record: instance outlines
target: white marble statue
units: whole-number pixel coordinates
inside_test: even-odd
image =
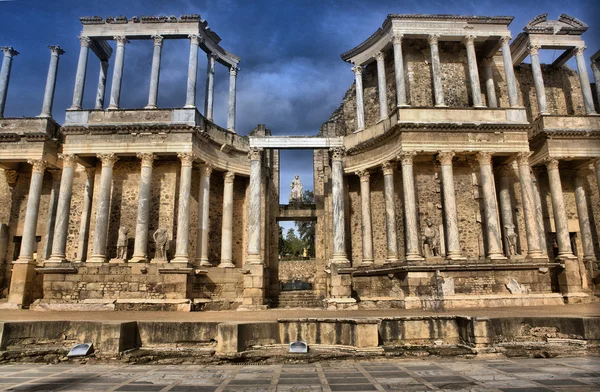
[[[301,180],[299,179],[299,175],[295,175],[294,180],[292,181],[290,186],[291,190],[289,198],[290,203],[298,204],[302,204],[303,194],[303,186]]]
[[[128,235],[129,229],[123,226],[119,228],[117,244],[117,259],[125,260],[127,256]]]

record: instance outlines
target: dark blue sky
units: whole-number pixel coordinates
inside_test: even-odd
[[[241,57],[238,79],[238,103],[237,130],[244,135],[259,123],[265,123],[275,135],[316,134],[320,126],[338,106],[354,78],[349,66],[340,59],[340,54],[366,39],[379,27],[388,13],[437,13],[487,15],[510,15],[516,17],[510,27],[513,37],[517,36],[527,22],[537,15],[548,11],[550,19],[556,19],[560,13],[571,14],[591,26],[583,37],[587,43],[586,59],[600,48],[600,4],[597,0],[549,1],[402,1],[398,0],[356,1],[308,0],[304,1],[164,0],[109,0],[93,1],[71,0],[22,0],[0,1],[0,46],[14,46],[21,54],[14,59],[5,117],[35,116],[40,112],[49,58],[48,45],[61,45],[67,53],[61,57],[53,115],[60,124],[64,118],[64,111],[71,103],[79,46],[80,16],[124,16],[200,14],[221,37],[223,47]],[[177,107],[184,104],[189,42],[169,40],[164,44],[158,106]],[[143,107],[147,102],[152,46],[151,42],[133,41],[126,49],[121,107]],[[282,200],[287,199],[290,181],[295,173],[300,174],[306,189],[312,189],[312,154],[308,152],[290,152],[282,154]],[[215,121],[225,126],[228,77],[225,67],[217,65],[215,92]],[[84,106],[92,108],[99,65],[95,56],[90,56]],[[206,62],[202,55],[198,75],[198,107],[203,108]],[[557,54],[545,50],[541,60],[551,61]],[[568,64],[575,67],[572,59]]]

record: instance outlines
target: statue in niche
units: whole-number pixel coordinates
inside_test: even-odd
[[[299,179],[299,175],[295,175],[294,180],[292,181],[290,186],[291,190],[290,194],[289,199],[290,204],[292,204],[296,206],[300,206],[302,204],[303,194],[303,186],[301,180]]]
[[[432,221],[428,218],[426,221],[426,226],[423,232],[423,252],[426,257],[436,256],[440,256],[440,238],[438,229],[434,226]]]
[[[119,229],[118,235],[117,246],[117,257],[115,258],[122,260],[126,260],[127,256],[128,234],[129,230],[127,227],[121,226]]]
[[[168,239],[168,230],[165,228],[159,228],[153,233],[153,238],[155,242],[155,259],[162,260],[166,260],[166,253],[169,248]]]
[[[503,227],[505,227],[505,233],[508,246],[508,250],[509,256],[512,256],[517,255],[517,235],[514,230],[515,226],[512,224],[507,224]]]

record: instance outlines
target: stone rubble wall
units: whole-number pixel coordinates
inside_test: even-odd
[[[304,260],[279,260],[279,282],[291,282],[297,280],[304,282],[314,283],[316,274],[317,264],[316,259],[308,259]]]

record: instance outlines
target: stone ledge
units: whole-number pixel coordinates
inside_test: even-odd
[[[70,266],[58,267],[45,267],[35,268],[35,271],[41,274],[75,274],[79,271],[76,267],[69,265]]]
[[[507,263],[498,263],[478,263],[470,264],[466,263],[456,264],[443,264],[423,265],[391,264],[388,266],[362,267],[353,270],[352,276],[365,276],[382,275],[400,272],[423,272],[446,271],[475,271],[498,270],[533,270],[543,268],[554,268],[563,267],[562,263],[543,263],[529,262]]]
[[[190,267],[179,268],[177,267],[165,267],[163,268],[158,268],[159,275],[160,274],[180,274],[191,275],[194,273],[194,269]],[[208,271],[205,272],[208,273]]]

